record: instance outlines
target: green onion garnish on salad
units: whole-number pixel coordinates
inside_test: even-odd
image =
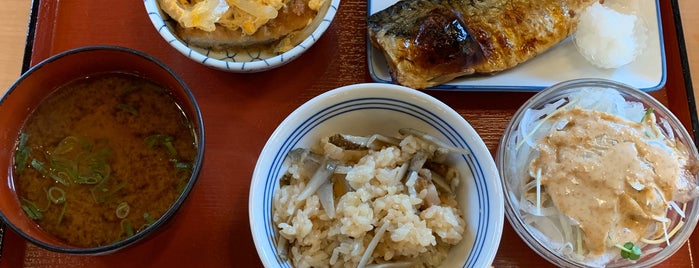
[[[620,254],[622,258],[633,260],[638,260],[640,257],[642,253],[640,248],[631,242],[626,242],[623,246],[618,244],[614,245],[621,250]]]
[[[648,120],[648,119],[654,111],[655,110],[651,107],[649,108],[647,108],[640,122],[641,123],[642,123],[647,120]]]

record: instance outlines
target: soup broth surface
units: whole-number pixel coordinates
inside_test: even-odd
[[[178,105],[165,89],[139,77],[125,74],[101,74],[76,80],[63,86],[43,101],[32,113],[24,124],[15,152],[13,178],[24,211],[44,230],[72,245],[80,247],[104,246],[124,239],[142,230],[163,215],[178,197],[189,180],[197,148],[191,124]]]

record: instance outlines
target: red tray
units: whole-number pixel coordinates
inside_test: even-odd
[[[250,233],[247,204],[250,181],[257,158],[269,135],[288,114],[307,100],[325,91],[345,85],[372,81],[368,72],[366,53],[366,0],[343,0],[334,21],[324,36],[304,55],[283,67],[263,73],[247,74],[228,73],[207,68],[186,58],[170,47],[158,34],[151,24],[141,1],[75,0],[68,1],[34,0],[24,69],[56,53],[80,46],[104,44],[126,46],[151,54],[173,68],[189,85],[201,105],[206,131],[206,155],[199,181],[188,200],[166,228],[136,245],[106,256],[77,256],[51,252],[28,243],[10,229],[5,232],[0,267],[126,267],[134,265],[140,267],[261,267]],[[697,118],[676,0],[660,2],[668,72],[666,86],[652,94],[672,110],[693,134],[697,128]],[[442,91],[425,91],[449,105],[465,117],[480,134],[491,152],[495,151],[504,128],[515,110],[534,93]],[[506,222],[494,267],[545,267],[551,265],[527,247]],[[661,267],[693,267],[692,259],[697,259],[699,237],[695,236]]]

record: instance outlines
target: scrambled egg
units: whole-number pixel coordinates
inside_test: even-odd
[[[198,28],[205,31],[215,31],[215,23],[229,10],[229,6],[226,0],[195,0],[191,1],[185,0],[158,0],[159,4],[163,11],[167,13],[172,18],[177,21],[183,26],[189,28]]]
[[[183,26],[189,28],[198,28],[205,31],[215,31],[216,24],[234,30],[241,29],[245,34],[252,35],[261,27],[271,20],[277,17],[278,11],[287,4],[290,0],[158,0],[161,8],[172,18],[177,21]],[[310,0],[308,3],[309,8],[318,11],[324,0]]]
[[[232,7],[218,23],[224,26],[233,29],[241,28],[244,33],[250,35],[254,34],[258,29],[272,19],[276,18],[278,14],[278,10],[282,8],[289,0],[228,0],[229,5]]]

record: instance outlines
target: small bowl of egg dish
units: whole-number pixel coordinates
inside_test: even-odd
[[[147,13],[156,30],[171,46],[192,60],[212,68],[230,72],[244,73],[266,71],[283,65],[297,58],[312,46],[325,32],[335,16],[341,0],[201,0],[189,1],[167,0],[144,0]]]
[[[614,81],[597,79],[577,79],[556,84],[534,95],[515,113],[504,133],[496,156],[505,196],[506,216],[520,237],[535,251],[545,259],[560,267],[652,267],[666,260],[685,244],[699,220],[697,176],[697,160],[699,156],[693,140],[681,123],[668,109],[647,93]]]
[[[257,251],[263,264],[268,267],[332,267],[338,265],[352,267],[488,267],[492,262],[499,245],[504,219],[503,200],[500,183],[493,159],[480,137],[462,116],[440,101],[420,91],[397,85],[369,83],[350,85],[328,91],[306,102],[290,114],[271,135],[259,156],[252,178],[249,197],[250,226]]]
[[[0,143],[5,149],[0,152],[1,177],[7,178],[0,186],[0,217],[10,228],[28,241],[42,248],[61,253],[97,255],[110,253],[135,243],[160,229],[173,218],[195,185],[203,159],[204,145],[204,129],[199,107],[192,93],[181,78],[157,59],[136,50],[113,46],[91,46],[71,49],[52,56],[29,69],[9,89],[0,101]]]

